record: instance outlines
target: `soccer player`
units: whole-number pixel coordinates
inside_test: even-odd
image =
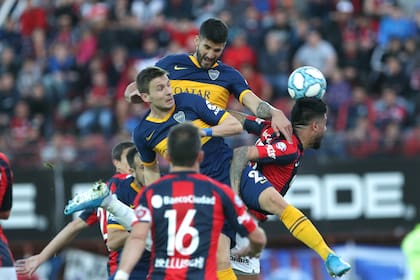
[[[0,219],[6,220],[9,218],[12,205],[12,189],[14,180],[13,173],[9,160],[5,154],[0,153]],[[6,237],[3,232],[1,225],[0,226],[0,279],[5,279],[16,280],[17,278],[16,272],[13,263],[14,261],[13,256],[8,246],[8,241]]]
[[[18,273],[23,275],[25,274],[32,275],[40,265],[46,261],[68,244],[85,228],[94,224],[101,222],[101,231],[106,245],[110,245],[114,248],[114,240],[111,240],[111,244],[108,244],[108,232],[106,214],[103,209],[93,210],[84,210],[76,219],[66,225],[49,243],[40,253],[25,259],[18,260],[15,265]],[[127,153],[135,147],[133,142],[127,142],[118,143],[112,150],[112,161],[115,168],[116,172],[110,179],[108,182],[108,187],[106,190],[110,189],[112,193],[118,190],[119,185],[124,184],[121,182],[128,180],[131,182],[134,179],[129,174],[131,170],[127,158]],[[108,258],[108,270],[110,277],[115,273],[118,261],[118,252],[110,251]],[[142,182],[141,175],[136,179]],[[138,188],[144,184],[140,184]],[[133,198],[134,200],[135,195],[134,193]]]
[[[267,213],[277,215],[293,236],[300,240],[316,252],[325,262],[327,270],[332,276],[343,276],[351,267],[340,259],[327,245],[318,231],[306,216],[300,211],[288,203],[283,197],[287,192],[300,164],[300,161],[305,149],[319,149],[326,128],[327,118],[327,105],[319,98],[302,98],[295,101],[291,114],[291,119],[294,131],[292,144],[286,141],[284,137],[275,134],[270,122],[237,112],[231,112],[243,125],[245,130],[259,137],[255,146],[244,146],[235,149],[230,171],[231,175],[231,186],[242,198],[251,212],[260,220],[265,221]],[[248,161],[252,161],[254,170],[260,170],[265,177],[273,185],[268,187],[261,185],[261,188],[251,188],[240,183],[247,174],[242,171],[248,165]],[[259,261],[255,259],[242,259],[232,258],[232,267],[246,273],[242,279],[258,279],[259,267]]]
[[[231,66],[224,64],[219,60],[227,42],[228,32],[228,28],[224,22],[219,19],[211,18],[202,23],[200,27],[198,36],[194,39],[196,49],[193,54],[180,54],[168,55],[157,62],[156,66],[165,69],[169,74],[170,81],[174,94],[183,93],[198,94],[220,108],[225,110],[228,106],[229,99],[231,94],[237,99],[256,116],[265,119],[271,118],[273,127],[278,135],[280,132],[285,136],[287,140],[291,141],[292,129],[291,124],[282,111],[275,108],[265,101],[261,100],[258,96],[254,94],[241,74]],[[137,91],[126,91],[126,100],[133,103],[142,102]]]
[[[167,159],[170,164],[170,173],[146,188],[144,192],[136,198],[135,205],[136,220],[132,223],[132,230],[123,249],[123,255],[116,275],[115,280],[127,280],[132,268],[144,251],[146,237],[150,228],[153,241],[152,249],[153,261],[148,275],[152,279],[217,279],[216,268],[216,255],[218,238],[221,232],[225,219],[230,223],[235,230],[243,236],[248,235],[250,243],[246,253],[252,256],[259,255],[266,243],[265,233],[254,222],[248,214],[242,201],[229,187],[199,173],[199,165],[203,155],[199,130],[193,125],[187,122],[175,126],[170,129],[167,144],[168,148]]]

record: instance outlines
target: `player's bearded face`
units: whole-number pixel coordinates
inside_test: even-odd
[[[198,39],[196,46],[196,57],[198,62],[202,68],[207,69],[211,68],[217,61],[220,57],[222,53],[225,44],[220,44],[214,43],[206,39]]]

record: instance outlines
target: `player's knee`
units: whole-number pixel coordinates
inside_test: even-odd
[[[262,209],[278,216],[280,216],[288,205],[287,201],[273,188],[270,188],[261,193],[259,200]]]

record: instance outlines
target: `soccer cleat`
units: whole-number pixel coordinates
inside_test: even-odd
[[[336,255],[331,253],[332,254],[329,254],[325,262],[326,267],[329,274],[333,277],[340,277],[347,273],[351,268],[350,264],[349,264]]]
[[[99,207],[104,199],[110,195],[110,192],[108,187],[105,183],[101,182],[96,182],[88,191],[81,193],[75,195],[68,203],[65,207],[64,212],[65,215],[68,215],[80,210],[91,208],[95,208]]]

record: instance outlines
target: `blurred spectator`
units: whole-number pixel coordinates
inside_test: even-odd
[[[414,21],[404,15],[397,1],[389,1],[389,4],[384,4],[388,6],[386,6],[386,11],[380,21],[379,25],[377,41],[379,45],[383,46],[387,45],[391,38],[396,38],[404,40],[408,38],[412,37],[416,35],[416,30]]]
[[[165,16],[169,21],[176,20],[192,20],[193,18],[193,13],[192,9],[193,5],[193,1],[191,0],[167,0],[164,8],[163,13]]]
[[[14,77],[11,73],[5,72],[0,77],[0,130],[3,130],[8,127],[12,116],[14,112],[14,109],[20,98],[19,94],[16,90],[15,86]]]
[[[209,18],[214,17],[216,17],[219,12],[223,9],[224,9],[225,4],[225,0],[195,0],[194,2],[193,0],[192,12],[198,26],[204,21]]]
[[[129,59],[128,55],[127,50],[124,46],[118,45],[113,47],[109,57],[105,63],[105,67],[108,79],[108,86],[113,89],[117,88],[118,83],[122,76],[126,75],[126,72],[128,67]]]
[[[77,162],[74,166],[82,169],[87,168],[91,168],[93,165],[97,168],[103,168],[109,165],[110,160],[109,155],[109,146],[107,145],[108,137],[106,141],[102,134],[98,133],[91,133],[93,134],[83,136],[79,138]]]
[[[402,146],[403,142],[403,135],[401,127],[399,123],[394,121],[389,121],[386,125],[382,134],[379,141],[379,155],[384,156],[398,156],[402,154],[403,148]]]
[[[75,69],[75,58],[66,45],[59,43],[52,46],[52,52],[47,61],[46,70],[46,74],[44,77],[44,84],[49,95],[59,100],[63,98],[67,95],[70,85],[74,78],[72,74]]]
[[[21,93],[22,97],[27,97],[31,95],[32,90],[34,86],[42,80],[42,69],[39,64],[36,63],[33,58],[28,57],[22,62],[22,66],[17,76],[16,86],[18,91]]]
[[[411,97],[410,83],[408,74],[404,70],[401,61],[395,56],[390,56],[386,58],[384,71],[379,75],[377,83],[378,87],[380,86],[384,87],[393,88],[396,92],[397,95],[402,97],[409,98]]]
[[[193,41],[194,37],[198,35],[198,29],[194,22],[186,18],[181,18],[180,20],[169,25],[168,26],[168,30],[170,33],[171,39],[177,42],[181,47],[185,49],[189,52],[193,52],[195,48]]]
[[[17,24],[18,23],[9,17],[7,18],[6,18],[4,23],[0,26],[0,50],[1,50],[7,46],[12,48],[16,52],[20,54],[21,53],[22,45],[22,36],[20,32],[18,32]]]
[[[52,113],[53,106],[52,102],[46,95],[44,87],[41,82],[33,85],[29,95],[23,100],[27,101],[31,115],[30,117],[34,126],[39,127],[40,132],[40,136],[45,139],[49,139],[52,135],[54,130],[53,124],[53,111]]]
[[[332,75],[330,80],[329,80],[327,92],[325,95],[324,100],[327,104],[329,109],[329,117],[328,119],[329,123],[329,127],[336,127],[336,119],[337,121],[339,111],[352,99],[352,91],[351,86],[344,76],[343,69],[337,68]]]
[[[40,129],[39,124],[30,118],[31,114],[29,106],[27,102],[23,100],[19,100],[14,109],[14,113],[10,121],[10,144],[11,150],[14,155],[14,161],[21,166],[33,166],[39,164],[39,145]]]
[[[137,19],[139,26],[143,27],[149,25],[152,21],[153,23],[154,18],[162,12],[165,6],[166,1],[160,0],[134,0],[131,4],[131,14]]]
[[[264,45],[258,54],[258,68],[273,88],[274,94],[276,98],[288,96],[287,89],[287,85],[290,68],[289,60],[290,52],[288,42],[284,36],[285,34],[274,31],[272,31],[267,33],[264,39]]]
[[[343,104],[341,108],[338,111],[336,125],[336,131],[344,131],[348,130],[353,129],[357,126],[357,123],[361,118],[365,118],[368,126],[373,126],[375,118],[374,115],[374,104],[368,95],[365,87],[358,85],[353,88],[350,100]],[[330,94],[326,93],[326,98]]]
[[[374,105],[375,117],[375,126],[381,130],[385,128],[389,122],[393,122],[397,123],[401,126],[405,126],[407,120],[408,114],[405,100],[397,95],[397,91],[391,87],[384,87],[381,92],[381,97],[376,101]]]
[[[88,63],[92,58],[95,54],[97,50],[97,41],[95,36],[90,28],[86,28],[82,30],[82,32],[81,37],[79,42],[77,42],[76,47],[75,55],[76,63],[79,65],[84,65]]]
[[[262,40],[263,36],[263,28],[262,17],[258,11],[254,6],[250,5],[246,10],[243,20],[237,28],[244,31],[247,35],[247,42],[249,46],[253,48],[253,50],[258,51],[263,44]],[[228,41],[232,40],[229,36]],[[234,32],[229,31],[230,34]]]
[[[336,68],[337,60],[336,52],[331,44],[323,39],[319,31],[312,29],[307,35],[306,39],[305,44],[298,49],[293,59],[293,64],[294,68],[306,65],[317,67],[328,79]]]
[[[19,20],[20,22],[20,30],[22,35],[27,37],[31,36],[34,30],[39,28],[45,31],[48,26],[47,20],[47,16],[46,12],[44,8],[40,6],[34,5],[34,1],[30,0],[27,0],[18,2],[23,2],[25,6],[24,10],[20,16]]]
[[[15,78],[20,68],[20,61],[19,56],[17,56],[14,49],[10,47],[6,46],[1,50],[0,63],[0,74],[3,73],[7,72],[11,73]]]
[[[345,136],[346,149],[349,155],[356,158],[365,158],[372,155],[376,154],[378,150],[379,146],[380,133],[375,127],[371,125],[369,119],[365,116],[359,116],[355,121],[355,126],[346,131]]]
[[[238,69],[248,83],[249,87],[251,88],[253,92],[263,100],[271,102],[273,95],[272,87],[262,74],[257,71],[256,71],[255,67],[248,63],[245,63],[239,68]]]
[[[223,53],[222,60],[224,63],[233,67],[236,69],[240,68],[241,65],[246,63],[252,65],[254,68],[256,65],[256,54],[254,50],[248,45],[247,40],[247,34],[241,30],[236,33],[232,40],[229,44],[225,49]]]
[[[97,72],[93,74],[92,86],[86,97],[85,107],[84,111],[77,120],[77,128],[82,136],[88,135],[94,132],[101,132],[104,136],[108,138],[112,135],[114,122],[114,117],[112,109],[112,96],[107,84],[107,75],[103,72]]]
[[[76,159],[77,155],[77,140],[74,134],[69,133],[65,133],[58,130],[55,132],[50,141],[47,142],[41,149],[40,153],[42,161],[43,162],[61,163],[67,166],[72,166]]]

